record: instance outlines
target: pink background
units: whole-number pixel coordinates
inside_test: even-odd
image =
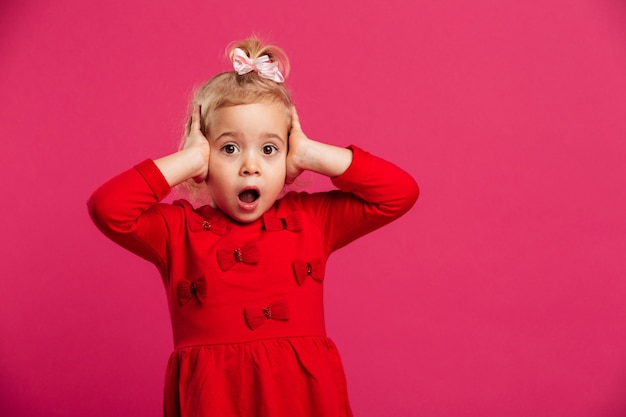
[[[89,194],[101,181],[147,157],[158,157],[175,149],[192,87],[229,66],[221,56],[226,43],[256,32],[284,47],[292,59],[291,86],[305,130],[311,137],[343,146],[353,142],[404,167],[419,181],[423,192],[415,208],[402,219],[336,253],[329,263],[326,304],[328,329],[343,354],[354,413],[360,417],[419,416],[626,416],[626,7],[622,0],[446,1],[250,1],[222,2],[123,0],[93,2],[4,0],[0,5],[0,120],[2,187],[0,309],[0,416],[159,416],[164,372],[172,344],[163,288],[154,267],[109,242],[91,224],[84,205]],[[328,186],[326,178],[314,178],[314,189]]]

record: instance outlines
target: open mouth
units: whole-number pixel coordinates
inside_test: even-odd
[[[256,201],[260,196],[260,194],[258,190],[254,189],[245,189],[245,190],[241,192],[238,196],[239,200],[245,203],[252,203]]]

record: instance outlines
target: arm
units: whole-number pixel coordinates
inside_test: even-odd
[[[353,146],[353,161],[349,168],[342,175],[332,178],[332,183],[342,191],[329,193],[324,203],[324,210],[320,210],[328,216],[325,222],[327,240],[330,247],[334,250],[341,247],[358,238],[391,222],[406,213],[415,203],[419,194],[419,188],[415,181],[408,173],[391,163]]]
[[[292,127],[289,136],[289,151],[287,159],[287,177],[286,182],[291,183],[305,170],[309,170],[332,178],[343,174],[348,168],[352,162],[352,152],[348,149],[326,144],[309,139],[302,130],[295,107],[292,107]]]
[[[195,105],[192,115],[190,130],[183,149],[177,152],[154,161],[168,183],[172,187],[188,179],[193,178],[197,182],[201,182],[206,180],[208,173],[208,166],[210,147],[206,138],[203,134],[200,127],[201,109],[199,105]]]
[[[176,209],[168,205],[156,204],[170,193],[171,187],[191,177],[199,181],[206,179],[208,167],[208,144],[200,129],[200,109],[197,105],[192,115],[191,127],[183,150],[154,161],[147,160],[109,180],[97,189],[88,200],[88,210],[96,226],[108,237],[125,248],[157,265],[162,269],[166,268],[168,237],[172,228],[167,223],[168,213]]]
[[[330,250],[335,250],[364,235],[396,219],[405,213],[414,205],[419,193],[419,189],[414,179],[407,173],[391,163],[374,156],[356,147],[345,149],[319,143],[308,139],[301,129],[297,116],[294,110],[288,160],[288,177],[291,181],[306,168],[331,177],[333,182],[341,191],[314,194],[308,201],[313,204],[312,214],[317,218],[326,238],[326,242]]]
[[[110,179],[95,190],[90,197],[87,203],[89,213],[93,221],[100,231],[113,241],[132,252],[156,265],[164,272],[167,261],[167,246],[168,228],[162,212],[165,207],[159,207],[158,202],[169,194],[171,188],[152,160],[146,160]]]

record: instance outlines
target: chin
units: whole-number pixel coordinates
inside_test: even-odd
[[[262,210],[255,210],[251,212],[240,212],[240,211],[233,213],[225,213],[230,217],[236,221],[242,223],[251,223],[259,219],[263,215],[264,211]]]

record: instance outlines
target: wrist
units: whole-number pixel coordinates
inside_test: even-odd
[[[297,147],[291,155],[289,155],[292,163],[294,167],[301,171],[308,170],[312,170],[310,158],[310,148],[313,141],[307,138],[299,139]]]
[[[170,155],[160,158],[154,161],[157,166],[160,170],[170,186],[174,186],[188,179],[198,177],[205,178],[208,170],[208,157],[199,150],[192,148],[187,148]]]
[[[302,154],[304,156],[300,167],[303,169],[309,170],[331,177],[335,177],[344,173],[350,165],[352,161],[352,150],[309,140],[310,142],[306,148],[306,152]]]
[[[189,168],[190,172],[189,174],[189,178],[194,178],[200,176],[206,176],[208,168],[208,163],[209,155],[208,151],[206,151],[198,147],[194,147],[181,151],[187,153],[184,158],[185,162]]]

